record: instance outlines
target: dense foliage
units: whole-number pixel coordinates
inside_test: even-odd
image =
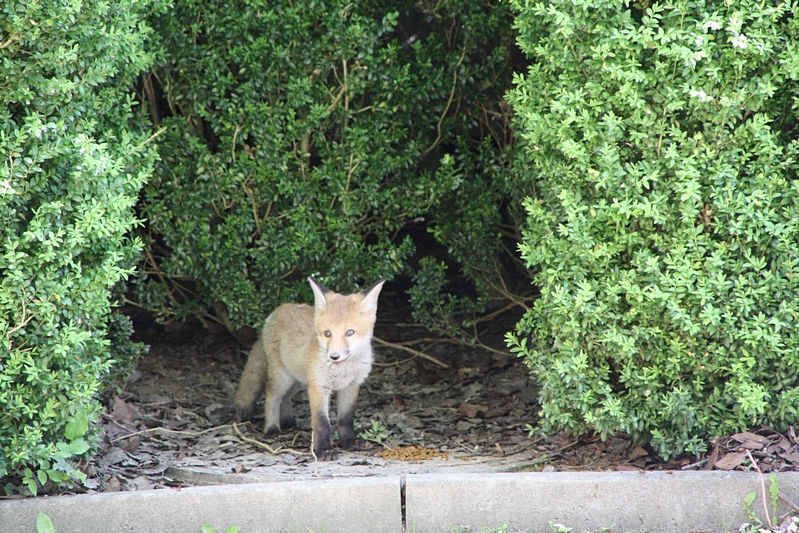
[[[503,191],[495,177],[506,171],[507,109],[500,100],[510,81],[511,16],[506,10],[483,3],[348,1],[179,1],[169,15],[152,20],[160,39],[158,64],[143,86],[154,120],[167,128],[154,178],[147,186],[142,209],[148,223],[148,250],[137,292],[138,302],[166,319],[195,315],[234,331],[245,325],[257,326],[271,309],[283,301],[309,300],[307,274],[317,274],[335,290],[350,291],[364,283],[409,272],[409,261],[417,246],[409,233],[424,221],[478,285],[470,298],[441,294],[440,261],[429,259],[422,263],[414,299],[419,319],[448,332],[451,313],[481,309],[489,295],[484,272],[496,270],[501,239],[498,228]]]
[[[520,165],[535,181],[537,195],[527,200],[528,219],[522,252],[542,293],[511,339],[542,385],[543,428],[609,434],[622,430],[655,447],[662,456],[705,450],[704,438],[762,424],[783,428],[799,418],[799,180],[796,176],[795,105],[799,67],[796,18],[787,3],[750,1],[596,2],[561,0],[539,3],[515,1],[520,44],[533,63],[510,95],[525,146]]]
[[[130,325],[126,318],[112,315],[110,289],[131,271],[140,245],[125,236],[135,222],[133,210],[140,189],[151,170],[154,155],[143,128],[135,127],[130,87],[138,73],[149,66],[152,58],[143,52],[148,29],[141,22],[153,7],[150,2],[61,0],[33,2],[9,1],[0,7],[0,232],[0,477],[21,475],[26,486],[35,494],[38,483],[57,482],[83,476],[72,468],[72,459],[91,450],[93,433],[89,426],[98,413],[97,395],[114,357],[136,358],[143,348],[129,342]],[[107,338],[110,322],[117,343],[115,355]]]
[[[789,5],[775,2],[513,1],[518,42],[530,65],[507,97],[516,114],[517,144],[510,132],[511,109],[501,100],[522,60],[514,56],[512,16],[500,3],[372,0],[176,1],[165,15],[157,1],[45,2],[0,5],[0,476],[20,476],[33,493],[40,483],[81,477],[70,461],[89,452],[102,384],[120,384],[143,348],[130,342],[131,321],[112,312],[113,288],[131,272],[142,244],[130,235],[138,195],[145,258],[132,290],[136,301],[165,320],[194,315],[232,330],[257,325],[279,302],[310,299],[305,275],[317,274],[336,290],[348,291],[379,278],[406,277],[415,318],[433,330],[463,341],[474,340],[479,313],[527,305],[530,275],[541,294],[509,339],[540,381],[544,431],[630,433],[666,456],[704,450],[705,438],[765,423],[781,429],[799,417],[798,341],[799,181],[796,176],[797,23]],[[130,89],[133,83],[155,129],[149,131]],[[521,239],[522,266],[508,252]],[[526,218],[523,238],[516,224]]]

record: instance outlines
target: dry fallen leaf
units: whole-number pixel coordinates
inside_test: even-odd
[[[779,454],[779,457],[793,463],[799,463],[799,453],[795,452],[784,454]]]
[[[107,482],[104,491],[107,492],[117,492],[121,491],[121,482],[116,476],[112,476]]]
[[[710,454],[707,458],[707,462],[702,469],[706,470],[710,470],[714,468],[719,456],[719,447],[717,443],[717,439],[714,439],[713,446],[712,450]]]
[[[639,446],[635,446],[629,455],[628,460],[633,461],[639,458],[649,455],[647,451],[643,448]]]
[[[744,443],[748,441],[753,441],[762,445],[768,443],[769,439],[760,435],[745,431],[737,434],[731,435],[731,438],[739,442]]]
[[[736,452],[734,453],[730,453],[725,455],[715,463],[715,467],[720,470],[731,470],[740,465],[746,460],[746,454],[742,452]]]
[[[739,444],[738,448],[744,448],[752,450],[759,450],[764,447],[764,443],[752,440],[747,440]]]
[[[634,465],[624,464],[619,464],[615,466],[615,470],[618,471],[631,471],[638,472],[642,471],[642,469]]]
[[[468,418],[475,418],[479,413],[488,411],[490,407],[483,405],[478,405],[474,404],[462,403],[458,408],[458,412],[464,415]]]
[[[128,404],[118,396],[115,396],[112,403],[112,415],[115,420],[119,422],[126,422],[135,420],[142,417],[136,408]]]

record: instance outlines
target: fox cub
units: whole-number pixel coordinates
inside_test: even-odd
[[[329,409],[331,393],[337,390],[339,439],[341,448],[350,449],[355,444],[356,436],[353,424],[359,387],[369,374],[373,360],[371,341],[376,315],[378,297],[384,281],[380,280],[363,291],[345,296],[329,290],[313,277],[309,277],[315,300],[314,307],[302,304],[283,304],[271,313],[266,320],[260,337],[251,350],[234,399],[238,421],[252,418],[255,404],[266,386],[264,434],[274,434],[296,425],[291,412],[291,398],[299,389],[307,387],[310,403],[314,453],[319,460],[336,460],[339,453],[333,448]]]

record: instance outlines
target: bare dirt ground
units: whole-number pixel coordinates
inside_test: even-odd
[[[229,335],[214,335],[194,324],[161,325],[138,321],[137,337],[150,345],[150,353],[144,357],[123,392],[109,402],[108,413],[101,422],[104,433],[101,451],[86,467],[89,477],[85,488],[95,491],[137,490],[191,485],[452,471],[471,472],[537,470],[749,469],[747,451],[755,456],[763,471],[793,470],[799,459],[799,445],[793,430],[784,435],[767,430],[731,436],[712,444],[707,456],[663,462],[622,435],[603,441],[597,437],[575,438],[563,434],[545,439],[529,437],[526,425],[535,422],[537,388],[522,362],[508,354],[429,340],[410,345],[447,365],[447,369],[407,352],[375,343],[376,364],[359,397],[356,419],[365,431],[375,426],[386,429],[377,442],[368,442],[362,451],[343,452],[338,462],[317,462],[310,454],[309,410],[305,393],[296,396],[293,408],[300,428],[267,440],[261,436],[262,416],[250,423],[234,425],[233,396],[248,350]],[[423,327],[402,323],[403,309],[398,296],[383,295],[375,334],[389,342],[400,343],[430,336]],[[492,322],[480,333],[483,343],[503,351],[503,337],[518,317],[504,317]]]

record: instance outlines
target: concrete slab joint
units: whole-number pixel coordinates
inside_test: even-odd
[[[742,523],[751,521],[742,504],[747,493],[756,492],[759,498],[750,507],[765,522],[757,473],[713,472],[516,473],[498,474],[411,474],[404,476],[318,480],[197,487],[178,490],[159,490],[0,501],[0,533],[35,533],[36,518],[41,511],[52,518],[57,533],[199,533],[202,524],[210,524],[220,533],[233,525],[240,526],[240,533],[282,533],[287,532],[340,533],[450,533],[459,527],[472,532],[507,525],[510,531],[552,532],[551,524],[559,523],[578,531],[613,530],[685,533],[698,530],[717,532],[737,530]],[[799,473],[778,473],[780,491],[793,501],[799,501]],[[790,510],[786,507],[779,507],[778,515]]]
[[[605,528],[630,532],[640,531],[686,533],[690,531],[726,532],[738,530],[740,525],[752,521],[743,506],[745,495],[755,491],[759,498],[750,507],[765,524],[759,477],[755,473],[710,471],[706,472],[660,472],[534,473],[471,475],[443,475],[407,476],[406,513],[407,531],[448,533],[459,527],[469,531],[491,530],[506,524],[510,531],[553,532],[553,524],[562,524],[576,531],[599,531]],[[778,474],[780,491],[793,500],[799,498],[799,473]],[[778,515],[791,510],[784,504],[778,508]]]

